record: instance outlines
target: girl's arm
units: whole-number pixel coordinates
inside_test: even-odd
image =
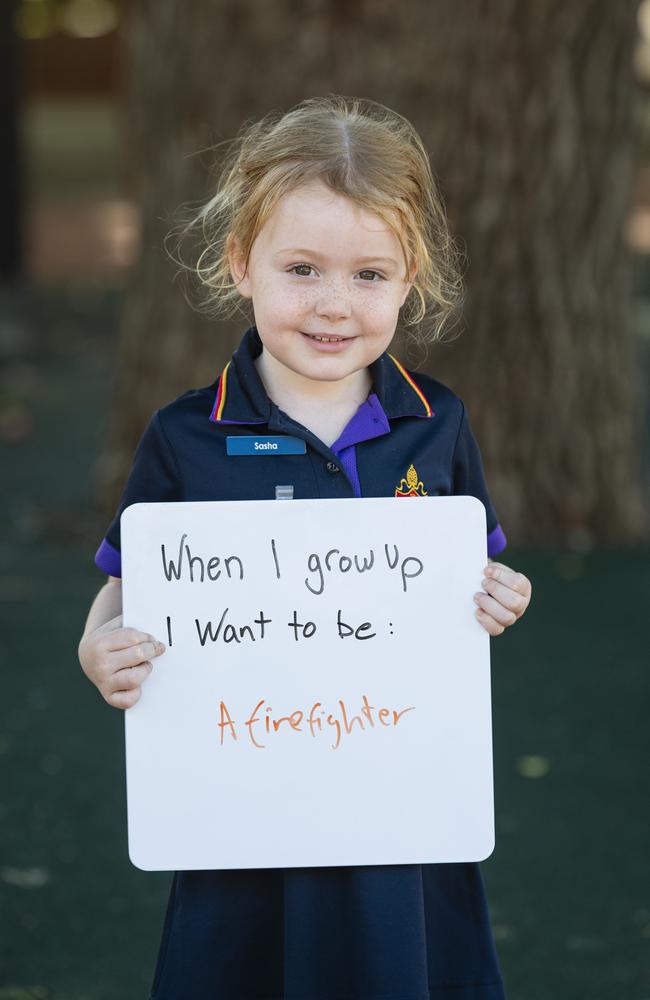
[[[103,625],[122,614],[122,586],[120,578],[109,576],[106,584],[100,589],[91,606],[84,629],[84,636],[88,633]]]
[[[141,696],[140,686],[152,670],[152,659],[162,653],[166,647],[153,636],[137,629],[122,627],[122,584],[119,578],[109,576],[107,583],[100,589],[90,608],[78,650],[79,661],[85,674],[96,686],[106,701],[114,707],[126,709],[132,706]]]

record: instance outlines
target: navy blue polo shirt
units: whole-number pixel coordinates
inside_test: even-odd
[[[217,380],[208,386],[188,391],[153,414],[139,442],[118,509],[94,558],[98,567],[113,576],[121,576],[120,515],[125,508],[134,502],[274,499],[276,485],[292,484],[295,498],[473,495],[482,501],[486,510],[488,556],[493,556],[506,547],[506,539],[488,493],[479,449],[463,402],[449,388],[429,376],[408,372],[387,352],[371,365],[372,391],[331,447],[279,409],[269,398],[253,362],[263,347],[255,326],[246,331],[241,344]],[[228,436],[257,436],[262,444],[266,435],[287,435],[304,440],[306,447],[304,454],[278,454],[264,450],[255,455],[228,455]]]
[[[503,1000],[504,994],[479,864],[398,865],[176,872],[173,877],[150,1000]],[[408,372],[387,352],[370,366],[373,388],[331,448],[281,410],[268,398],[254,363],[263,346],[253,325],[219,378],[209,386],[188,391],[153,414],[140,440],[120,504],[94,559],[98,567],[113,576],[121,576],[119,519],[123,508],[137,501],[170,501],[274,499],[276,485],[293,485],[295,498],[374,496],[476,495],[486,508],[488,553],[493,556],[507,544],[489,497],[478,447],[462,401],[448,388],[428,376]],[[303,454],[277,454],[265,448],[258,457],[228,454],[228,436],[254,436],[262,445],[269,436],[290,436],[306,442]]]

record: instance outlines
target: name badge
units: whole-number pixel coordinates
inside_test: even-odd
[[[248,456],[297,455],[306,453],[306,444],[304,440],[291,436],[254,436],[243,435],[239,436],[226,436],[227,455],[242,456]]]

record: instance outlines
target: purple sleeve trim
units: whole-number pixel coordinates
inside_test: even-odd
[[[105,539],[104,539],[96,553],[94,561],[98,568],[111,576],[121,577],[121,553],[115,548]]]
[[[488,556],[491,557],[504,549],[507,545],[507,539],[500,525],[497,525],[495,529],[488,535],[487,542]]]

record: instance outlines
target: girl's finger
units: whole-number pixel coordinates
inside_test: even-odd
[[[501,583],[507,587],[520,593],[525,597],[530,597],[532,587],[531,583],[525,575],[501,563],[493,562],[484,568],[484,574],[487,578]]]
[[[140,630],[132,628],[121,628],[108,633],[102,640],[105,650],[110,651],[120,650],[148,643],[153,644],[158,642],[155,636]]]
[[[162,654],[165,648],[162,643],[148,641],[144,641],[137,644],[125,648],[112,651],[107,659],[110,664],[109,669],[111,674],[124,668],[128,667],[132,667],[144,662],[149,661]]]
[[[487,578],[482,581],[482,585],[485,591],[506,608],[514,613],[517,618],[521,616],[528,606],[528,600],[522,593],[507,586],[502,583]]]
[[[153,668],[151,663],[147,662],[135,666],[129,667],[119,670],[110,677],[105,683],[106,689],[111,692],[122,691],[129,691],[139,687],[144,682],[151,672]]]
[[[481,608],[477,608],[475,615],[480,624],[484,627],[489,634],[494,636],[499,635],[505,630],[505,626],[501,625],[497,622]]]
[[[480,608],[497,623],[505,627],[513,624],[517,619],[517,615],[488,594],[481,593],[475,595],[475,601]]]
[[[118,708],[127,709],[137,702],[141,696],[141,691],[139,687],[128,691],[123,690],[113,692],[105,696],[105,700],[112,706]]]

